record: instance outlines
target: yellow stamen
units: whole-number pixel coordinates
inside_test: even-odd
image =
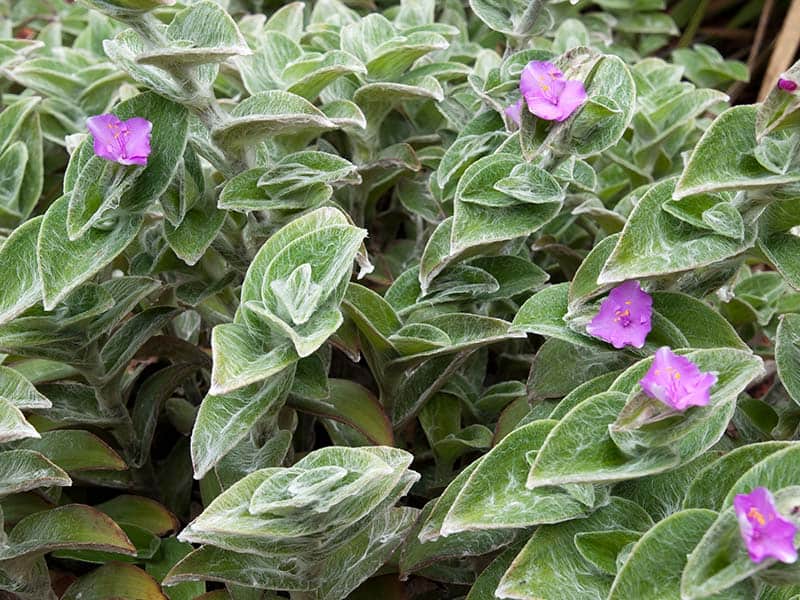
[[[764,517],[757,508],[751,507],[747,515],[749,518],[754,519],[762,526],[766,524],[766,521]]]

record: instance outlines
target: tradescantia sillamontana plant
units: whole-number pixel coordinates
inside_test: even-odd
[[[332,600],[381,597],[558,599],[787,598],[800,594],[796,549],[800,407],[800,240],[800,65],[786,71],[762,104],[731,106],[722,88],[748,74],[707,45],[666,51],[678,29],[659,1],[605,0],[590,2],[407,0],[372,5],[326,0],[264,8],[264,2],[97,0],[54,7],[38,1],[3,4],[0,26],[0,445],[0,589],[22,598],[196,598]],[[14,38],[23,26],[33,39]]]

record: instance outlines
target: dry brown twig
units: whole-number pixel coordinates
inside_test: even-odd
[[[762,81],[758,99],[762,101],[769,91],[775,84],[778,77],[791,65],[800,45],[800,0],[792,0],[791,4],[785,17],[783,25],[775,43],[774,49]]]
[[[753,69],[757,57],[762,45],[767,26],[769,23],[774,5],[774,0],[765,0],[759,20],[751,48],[750,49],[747,65],[752,77]]]

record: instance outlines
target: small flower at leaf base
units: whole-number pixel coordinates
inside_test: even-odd
[[[513,104],[507,107],[504,111],[507,116],[515,123],[519,126],[521,121],[522,99]]]
[[[528,109],[531,113],[544,120],[562,122],[571,116],[586,100],[587,96],[583,83],[578,80],[567,80],[562,73],[554,64],[544,61],[531,61],[522,72],[520,82],[520,89]]]
[[[714,373],[701,372],[695,363],[687,358],[676,354],[666,347],[662,347],[656,353],[652,364],[649,370],[639,382],[647,396],[658,400],[678,411],[683,411],[692,406],[706,406],[710,400],[710,389],[717,381],[717,377]]]
[[[97,156],[124,165],[146,165],[151,149],[150,143],[152,127],[152,123],[146,119],[137,117],[122,121],[111,113],[87,118],[87,126],[94,139],[94,151]]]
[[[616,349],[629,345],[639,348],[643,347],[647,334],[651,331],[652,297],[642,290],[638,282],[632,280],[624,283],[613,289],[605,300],[601,303],[600,310],[587,327],[587,332],[591,335],[612,344]]]
[[[769,557],[785,563],[793,563],[797,560],[798,554],[794,544],[794,538],[797,531],[797,526],[780,515],[777,510],[772,494],[765,487],[757,487],[748,494],[737,494],[734,500],[734,508],[739,524],[740,531],[750,558],[753,562],[758,563]]]
[[[798,83],[793,80],[784,77],[780,77],[778,81],[778,88],[785,91],[790,92],[794,92],[799,88]]]

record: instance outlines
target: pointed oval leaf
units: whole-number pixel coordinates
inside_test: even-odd
[[[62,596],[62,600],[105,600],[109,598],[135,598],[139,600],[168,600],[167,596],[162,592],[157,582],[143,570],[133,565],[118,563],[111,563],[101,567],[82,577],[73,583]]]
[[[265,341],[256,336],[244,325],[232,323],[215,326],[212,332],[212,349],[213,361],[210,394],[216,396],[228,394],[246,386],[260,382],[279,372],[295,362],[300,358],[290,342],[272,338],[269,348],[265,346]]]
[[[281,78],[290,84],[286,90],[290,92],[312,101],[329,85],[339,77],[349,74],[366,74],[366,68],[361,61],[349,53],[336,50],[332,50],[320,56],[302,58],[288,64],[281,74]],[[329,114],[323,109],[326,115]]]
[[[686,565],[687,558],[714,521],[717,515],[714,511],[699,509],[691,509],[676,513],[658,523],[643,536],[636,543],[616,576],[608,598],[612,600],[635,598],[643,600],[660,600],[664,598],[681,598],[681,574]],[[726,591],[726,595],[710,596],[718,600],[729,598],[733,600],[743,600],[754,597],[752,587],[745,584]]]
[[[728,490],[724,500],[723,507],[731,506],[736,495],[742,493],[748,493],[756,487],[762,486],[770,490],[777,490],[794,486],[800,486],[800,477],[795,469],[791,465],[800,457],[800,446],[796,443],[768,455],[747,470]]]
[[[261,141],[277,135],[308,133],[316,134],[337,127],[322,112],[304,98],[295,94],[278,90],[272,90],[254,95],[237,105],[232,114],[232,119],[224,125],[213,132],[214,139],[224,147],[239,147]]]
[[[0,156],[0,209],[13,214],[17,214],[19,192],[24,178],[28,155],[27,147],[22,141],[16,141],[9,146]]]
[[[164,579],[164,583],[169,586],[184,582],[211,581],[237,585],[256,586],[266,589],[277,589],[298,592],[314,590],[319,583],[303,571],[298,573],[294,558],[270,556],[236,552],[206,544],[189,554],[172,568]],[[230,600],[227,596],[222,600]]]
[[[786,314],[781,317],[778,327],[775,345],[775,357],[777,365],[778,374],[784,386],[789,394],[796,403],[800,404],[800,315],[792,314]]]
[[[189,47],[182,47],[177,44],[169,45],[162,49],[141,54],[136,59],[139,63],[157,66],[167,70],[191,67],[224,61],[233,56],[250,54],[251,52],[233,19],[219,4],[207,0],[203,0],[175,14],[166,30],[166,36],[170,41],[179,42],[183,45],[190,41]],[[206,68],[197,71],[203,79],[213,81],[217,70]]]
[[[524,598],[578,597],[606,598],[611,586],[611,577],[604,575],[583,558],[574,544],[575,535],[582,532],[603,531],[622,529],[643,532],[653,526],[650,517],[635,503],[619,498],[612,498],[609,504],[599,509],[584,519],[577,519],[558,524],[539,527],[505,573],[496,591],[497,597]]]
[[[0,396],[0,443],[4,443],[27,438],[37,438],[41,436],[36,429],[26,420],[20,409],[4,397]]]
[[[0,550],[0,557],[4,560],[48,552],[59,549],[78,549],[101,550],[133,555],[137,551],[124,532],[111,518],[91,507],[79,504],[69,504],[46,511],[39,512],[24,518],[10,531],[8,539],[9,546]]]
[[[771,441],[762,443],[750,444],[734,449],[704,468],[696,475],[686,491],[683,503],[683,508],[706,508],[712,510],[721,510],[729,490],[743,474],[755,465],[770,455],[788,447],[792,442]]]
[[[512,330],[530,332],[549,337],[555,337],[575,345],[602,348],[608,347],[594,338],[574,331],[569,327],[564,318],[568,310],[568,304],[569,282],[546,287],[529,298],[520,308],[512,324]]]
[[[41,100],[38,96],[20,99],[7,107],[0,116],[0,152],[5,152],[16,141],[23,143],[26,149],[27,158],[22,179],[12,185],[18,188],[13,204],[8,206],[10,215],[3,215],[0,210],[0,222],[7,226],[21,218],[26,218],[36,206],[42,191],[44,180],[42,133],[39,112],[34,110]]]
[[[143,217],[138,214],[117,216],[109,229],[92,228],[78,240],[70,241],[66,228],[69,197],[65,196],[52,203],[44,217],[38,239],[37,259],[42,285],[45,310],[51,310],[73,290],[82,283],[89,279],[121,253],[136,236],[143,222]]]
[[[366,388],[349,380],[332,378],[327,381],[330,389],[328,397],[323,399],[315,400],[295,398],[290,401],[290,405],[295,406],[300,410],[346,423],[358,430],[375,444],[391,446],[395,444],[391,423],[376,398]]]
[[[728,321],[706,303],[691,296],[678,292],[659,291],[652,294],[654,310],[669,320],[679,328],[692,348],[706,348],[729,347],[741,350],[748,350],[748,346],[744,343]]]
[[[431,501],[425,507],[420,515],[416,525],[412,530],[402,547],[399,562],[401,577],[417,572],[425,572],[426,567],[433,566],[434,568],[441,563],[446,564],[454,560],[474,556],[484,555],[497,550],[505,546],[515,538],[514,530],[474,531],[466,532],[446,537],[441,537],[434,541],[420,539],[417,534],[434,507],[435,501]]]
[[[520,200],[495,189],[499,171],[501,180],[514,162],[520,163],[519,159],[511,155],[495,154],[480,159],[467,168],[461,178],[456,194],[454,217],[450,239],[449,256],[473,247],[490,244],[528,235],[536,231],[556,216],[562,205],[561,194],[547,195],[535,203]],[[530,191],[523,192],[519,185],[508,181],[509,191],[529,199]],[[468,200],[461,197],[465,189],[469,191],[474,187],[475,191],[470,193]],[[487,172],[488,182],[480,183],[475,178],[483,179],[483,172]],[[554,181],[547,187],[552,191],[559,187]],[[481,198],[480,205],[474,201]]]
[[[484,457],[473,471],[453,502],[441,528],[441,533],[445,536],[463,531],[479,531],[487,529],[522,528],[580,518],[592,509],[576,501],[560,488],[539,488],[531,490],[526,488],[527,475],[530,468],[528,461],[540,448],[543,441],[556,422],[547,420],[538,420],[516,429],[505,437]]]
[[[192,433],[191,448],[195,476],[198,480],[204,475],[229,451],[243,438],[258,421],[268,414],[275,416],[282,406],[291,386],[294,375],[294,367],[288,367],[272,376],[262,383],[257,383],[226,394],[206,396],[199,409]]]
[[[85,470],[110,470],[115,471],[128,469],[127,465],[119,454],[99,438],[90,432],[79,430],[57,430],[42,433],[41,439],[31,440],[21,443],[18,447],[38,452],[67,472],[73,472]]]
[[[752,226],[741,241],[696,229],[662,210],[662,205],[672,197],[675,180],[665,180],[651,187],[642,197],[629,218],[616,245],[598,278],[598,283],[607,284],[631,279],[676,273],[709,265],[740,253],[753,244],[755,232]]]
[[[0,291],[0,323],[8,322],[42,299],[42,286],[38,268],[36,249],[39,232],[44,217],[37,217],[28,221],[16,229],[5,241],[0,248],[0,277],[7,282]]]
[[[673,194],[676,199],[694,194],[713,191],[734,190],[768,189],[800,181],[800,171],[794,170],[784,174],[777,174],[766,169],[755,159],[756,141],[756,115],[759,109],[754,105],[731,107],[719,116],[705,132],[690,156],[688,163],[676,186]]]
[[[793,233],[796,226],[800,224],[800,214],[797,203],[792,200],[774,201],[769,204],[759,220],[759,226],[758,247],[792,287],[800,290],[800,266],[797,261],[797,257],[800,252],[800,238]]]
[[[0,397],[9,402],[19,409],[46,409],[51,408],[52,404],[45,396],[34,387],[32,383],[21,374],[17,369],[17,364],[14,369],[0,365]]]
[[[108,515],[118,523],[126,523],[135,525],[148,531],[157,536],[164,536],[177,530],[180,524],[176,516],[161,504],[151,499],[141,496],[121,495],[95,506],[96,509]]]
[[[40,487],[57,486],[71,486],[72,482],[68,474],[41,454],[30,450],[19,449],[0,452],[0,496],[27,491]]]
[[[562,485],[568,483],[591,483],[612,482],[655,474],[674,468],[679,464],[680,458],[674,450],[664,447],[648,449],[635,456],[630,456],[623,453],[609,435],[608,428],[616,420],[626,401],[626,394],[609,391],[592,396],[575,407],[550,431],[530,470],[527,486],[532,488],[550,485]]]

